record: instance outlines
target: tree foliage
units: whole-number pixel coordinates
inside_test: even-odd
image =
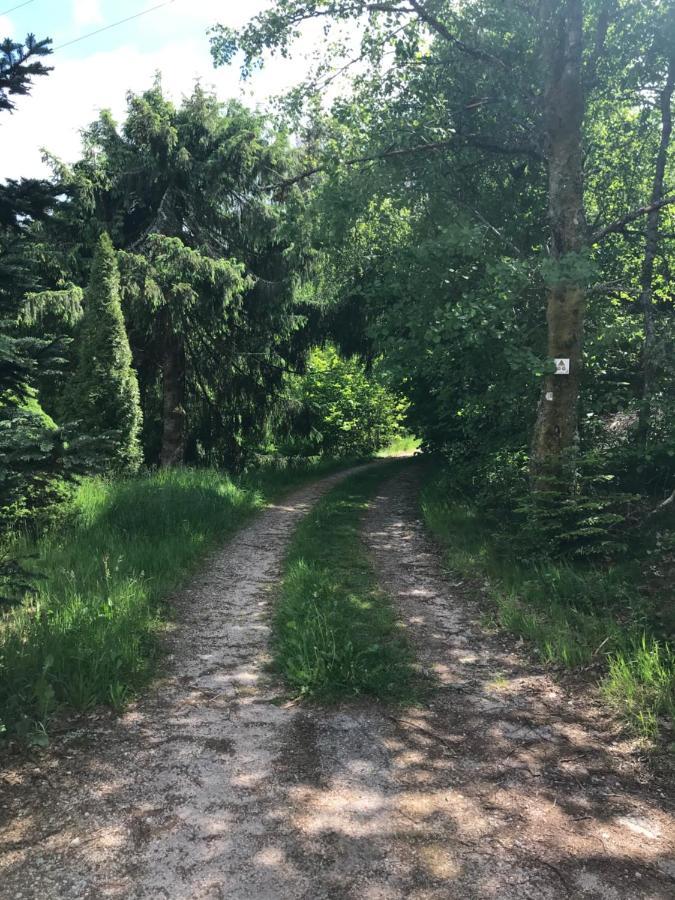
[[[15,102],[14,97],[29,94],[33,79],[48,74],[52,68],[45,66],[41,59],[52,53],[50,39],[36,40],[34,34],[28,34],[23,43],[14,41],[10,38],[5,38],[0,45],[0,111],[11,111],[15,109]]]
[[[199,87],[178,109],[165,99],[159,82],[146,93],[129,97],[128,116],[120,129],[106,112],[86,133],[83,159],[63,175],[74,197],[66,216],[73,235],[86,234],[94,222],[103,224],[122,251],[122,286],[133,352],[139,375],[145,421],[144,436],[148,461],[169,464],[186,460],[241,465],[265,431],[266,423],[281,389],[285,369],[300,366],[307,347],[308,325],[317,318],[298,289],[309,254],[303,226],[303,199],[300,190],[273,199],[262,189],[271,177],[286,172],[294,155],[284,132],[274,133],[260,116],[233,102],[224,106]]]
[[[132,364],[132,358],[120,302],[119,271],[112,242],[105,232],[100,238],[93,262],[89,286],[85,294],[84,313],[79,331],[77,367],[67,393],[67,410],[70,421],[77,422],[81,432],[111,442],[106,457],[109,470],[127,473],[137,471],[142,461],[142,452],[139,441],[141,414],[137,376]]]
[[[301,449],[306,455],[347,456],[369,455],[384,447],[402,432],[406,403],[387,388],[382,378],[374,371],[367,372],[362,362],[357,357],[343,358],[332,345],[321,349],[317,348],[310,354],[306,374],[291,381],[292,412],[289,421],[289,445],[292,450]]]
[[[69,440],[68,430],[59,428],[42,407],[37,390],[40,381],[55,380],[61,375],[67,346],[58,331],[51,328],[29,331],[21,329],[27,292],[42,287],[40,268],[32,252],[31,231],[47,218],[55,204],[58,188],[48,181],[35,179],[7,180],[0,188],[0,593],[6,594],[6,582],[23,584],[26,578],[23,567],[4,551],[6,533],[18,525],[33,526],[48,519],[66,493],[65,482],[90,460],[77,434]],[[0,47],[0,111],[14,111],[15,97],[29,94],[34,78],[48,74],[50,70],[41,60],[51,52],[49,38],[38,42],[32,34],[22,44],[7,38]]]
[[[505,482],[505,502],[518,505],[512,490],[527,488],[527,458],[543,509],[552,506],[558,491],[584,514],[589,453],[605,487],[662,491],[673,477],[671,396],[675,396],[671,359],[674,333],[670,264],[673,249],[672,150],[664,144],[664,97],[668,92],[673,20],[672,3],[639,4],[626,0],[570,0],[563,3],[495,2],[308,3],[303,0],[280,0],[239,30],[215,29],[212,49],[217,64],[242,59],[244,76],[270,51],[289,54],[304,22],[321,21],[327,32],[346,21],[359,22],[360,47],[342,53],[338,41],[288,105],[305,137],[307,153],[292,182],[312,185],[316,244],[322,249],[321,290],[334,300],[329,319],[338,344],[369,356],[383,354],[400,390],[411,400],[410,420],[427,445]],[[349,88],[328,105],[319,98],[331,66],[354,72]],[[645,228],[657,221],[648,306],[644,302]],[[554,375],[554,356],[570,359],[570,376]],[[645,410],[645,372],[650,382],[648,424],[639,430],[638,419]],[[654,187],[660,159],[663,170],[660,187]]]
[[[79,352],[81,299],[101,232],[110,234],[121,268],[120,292],[143,413],[142,447],[148,464],[205,463],[243,467],[288,417],[288,376],[302,382],[310,348],[331,342],[349,362],[334,357],[336,398],[357,353],[367,365],[383,358],[394,392],[409,401],[408,419],[425,444],[494,486],[491,494],[520,509],[528,481],[548,509],[559,490],[567,506],[586,503],[588,459],[619,497],[645,491],[651,506],[671,493],[675,454],[672,261],[674,235],[671,130],[673,4],[612,0],[468,0],[402,0],[398,2],[277,0],[238,31],[216,26],[211,47],[216,64],[240,61],[245,76],[271,52],[289,55],[304,23],[322,23],[328,43],[315,71],[267,118],[234,102],[223,104],[199,86],[178,106],[168,100],[159,81],[142,94],[130,94],[123,123],[104,112],[84,132],[81,158],[71,167],[52,159],[54,177],[47,182],[11,182],[0,188],[0,225],[3,229],[2,290],[7,384],[17,398],[27,384],[56,423],[64,422],[63,379],[40,376],[54,358],[72,362]],[[348,48],[338,33],[344,23],[358,24],[357,48]],[[554,358],[570,359],[570,376],[555,375]]]

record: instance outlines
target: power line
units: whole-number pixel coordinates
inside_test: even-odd
[[[54,48],[55,50],[59,50],[74,44],[118,26],[141,17],[166,6],[173,4],[174,0],[165,0],[165,1],[138,13],[109,24],[91,32],[66,42]]]
[[[6,15],[14,11],[22,8],[34,2],[34,0],[26,0],[24,2],[4,11],[0,13],[0,15]]]

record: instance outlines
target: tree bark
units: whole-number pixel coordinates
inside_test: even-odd
[[[672,132],[672,100],[675,87],[675,56],[671,56],[668,63],[667,79],[660,95],[661,127],[661,136],[656,158],[651,198],[651,205],[655,207],[648,213],[645,230],[645,250],[641,269],[640,302],[643,311],[644,333],[642,372],[643,381],[638,433],[641,446],[646,447],[648,442],[652,409],[653,384],[656,374],[655,354],[656,340],[653,299],[653,284],[654,266],[659,244],[659,226],[661,207],[656,205],[664,196],[664,179],[668,153]]]
[[[542,68],[549,73],[543,100],[543,113],[548,164],[548,198],[551,229],[551,257],[553,264],[547,295],[548,357],[569,359],[569,374],[546,375],[534,430],[531,464],[534,490],[548,490],[559,488],[562,479],[568,479],[568,464],[573,459],[578,437],[578,404],[582,363],[585,293],[582,255],[587,245],[583,195],[582,129],[585,106],[582,82],[582,52],[583,18],[582,0],[541,0]]]
[[[162,467],[174,467],[183,464],[185,456],[185,352],[182,339],[172,328],[170,314],[166,309],[163,323],[162,364],[163,410],[163,430],[160,463]]]

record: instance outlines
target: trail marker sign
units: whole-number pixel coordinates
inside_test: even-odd
[[[556,375],[569,375],[570,371],[570,358],[555,358],[554,361],[556,369],[555,372]]]

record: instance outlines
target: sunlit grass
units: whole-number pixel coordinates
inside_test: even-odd
[[[34,556],[29,565],[38,573],[35,596],[0,618],[0,728],[40,740],[50,716],[61,705],[84,711],[99,703],[120,707],[144,684],[152,672],[159,650],[159,635],[171,612],[165,600],[182,584],[207,553],[245,523],[264,503],[294,486],[336,467],[333,462],[267,466],[236,480],[218,471],[181,469],[121,480],[88,479],[79,486],[65,521],[36,543],[14,548]]]
[[[388,699],[405,699],[413,696],[412,661],[411,654],[388,598],[378,588],[372,567],[360,539],[360,524],[370,497],[390,469],[390,464],[351,477],[324,497],[297,530],[285,563],[283,583],[274,623],[275,664],[295,693],[326,700],[365,695]]]
[[[648,639],[643,635],[641,640],[633,645],[628,652],[618,652],[610,656],[608,672],[602,683],[603,692],[610,702],[622,711],[638,732],[654,738],[659,732],[659,717],[669,715],[675,722],[675,654],[671,648],[654,639]]]
[[[407,454],[412,454],[421,448],[421,440],[411,435],[400,435],[392,440],[388,446],[380,450],[376,455],[381,458],[385,458]]]

